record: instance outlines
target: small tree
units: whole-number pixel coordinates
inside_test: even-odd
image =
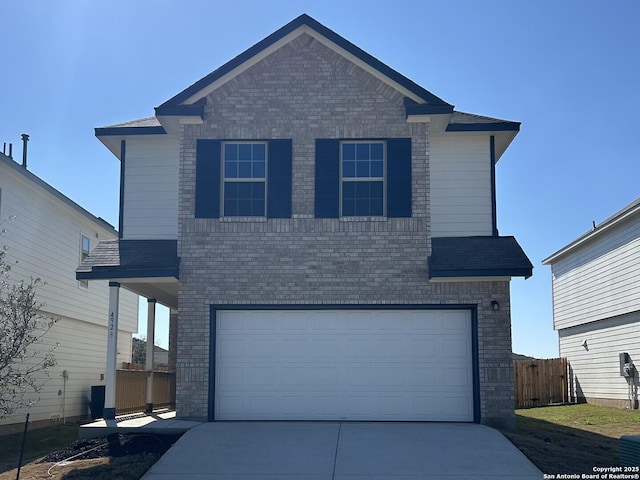
[[[146,360],[146,341],[144,338],[140,338],[132,337],[132,362],[138,364],[145,364]]]
[[[54,347],[45,352],[41,352],[37,348],[43,337],[55,323],[55,319],[39,314],[43,304],[36,300],[37,287],[41,284],[40,279],[10,284],[9,280],[10,264],[6,261],[7,247],[3,245],[0,249],[0,419],[9,416],[17,409],[29,404],[27,397],[30,393],[38,394],[44,385],[49,369],[55,365]],[[2,230],[0,235],[6,232]]]

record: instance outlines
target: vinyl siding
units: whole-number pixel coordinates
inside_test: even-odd
[[[433,237],[488,235],[492,235],[492,201],[491,186],[490,141],[488,136],[482,135],[449,134],[431,136],[429,165],[430,169],[430,187],[431,229]]]
[[[107,332],[106,327],[68,318],[58,318],[58,321],[45,337],[43,343],[36,348],[40,351],[45,351],[59,344],[54,354],[58,363],[50,370],[50,374],[35,406],[31,408],[30,421],[48,420],[63,417],[63,398],[62,391],[64,387],[62,372],[67,369],[68,375],[64,405],[64,413],[66,418],[89,415],[88,401],[90,397],[92,385],[106,385],[100,376],[106,372],[106,346]],[[131,359],[131,332],[120,330],[118,337],[118,365]],[[0,421],[0,425],[16,423],[24,420],[24,409],[15,412],[12,416]],[[44,380],[46,376],[40,376]]]
[[[16,217],[2,225],[7,232],[0,237],[0,244],[8,247],[7,260],[13,264],[9,279],[14,282],[39,278],[44,282],[38,289],[38,300],[46,305],[41,309],[47,313],[69,318],[73,318],[100,325],[105,325],[108,313],[108,283],[104,281],[92,281],[84,288],[75,278],[75,271],[81,260],[81,238],[83,234],[90,239],[92,249],[99,241],[116,237],[115,231],[100,225],[63,202],[27,178],[0,163],[0,188],[2,192],[2,205],[1,218]],[[120,298],[120,325],[123,330],[137,332],[137,295],[122,291]]]
[[[559,331],[560,347],[560,356],[568,358],[573,375],[573,385],[574,393],[581,397],[604,399],[624,400],[628,399],[628,387],[625,378],[619,375],[619,353],[628,352],[636,365],[640,365],[640,312],[629,314]],[[586,339],[588,350],[581,346]]]
[[[621,315],[640,310],[640,232],[640,215],[636,215],[617,225],[565,256],[555,261],[552,267],[554,306],[554,327],[558,330],[610,317]]]
[[[178,225],[178,165],[179,145],[178,138],[154,135],[130,138],[126,142],[123,223],[123,239],[177,239]]]

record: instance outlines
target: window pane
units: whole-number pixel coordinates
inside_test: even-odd
[[[369,162],[367,161],[358,161],[357,164],[357,177],[368,177],[370,176],[369,171]]]
[[[265,184],[262,182],[253,182],[250,184],[252,187],[252,196],[253,198],[257,198],[261,197],[264,198],[265,192]]]
[[[226,161],[225,164],[225,177],[228,178],[237,178],[238,174],[238,166],[237,162],[233,161]]]
[[[373,143],[375,144],[371,144],[371,159],[374,160],[383,160],[383,144],[381,143]]]
[[[238,183],[238,198],[244,199],[248,199],[251,198],[251,194],[252,184],[247,182],[245,183]]]
[[[265,165],[264,161],[257,161],[253,163],[253,178],[265,178]]]
[[[371,164],[371,177],[383,177],[384,174],[383,169],[383,161],[379,160],[381,161],[372,161]]]
[[[357,144],[357,148],[356,157],[359,160],[369,160],[370,156],[369,155],[369,144]]]
[[[383,198],[383,182],[368,182],[370,185],[370,196],[373,198]]]
[[[239,199],[237,203],[238,203],[237,215],[240,216],[251,216],[251,200],[249,199],[241,199],[243,198]]]
[[[83,236],[82,239],[82,247],[83,253],[89,253],[90,247],[90,242],[89,238]]]
[[[240,144],[239,146],[238,159],[241,160],[250,161],[252,157],[252,145],[250,144]]]
[[[342,216],[379,216],[383,215],[383,193],[384,187],[383,182],[343,182],[343,193]]]
[[[264,163],[265,157],[265,145],[263,144],[254,144],[253,147],[253,157],[254,161],[263,161]]]
[[[264,198],[257,198],[252,200],[252,211],[251,215],[254,216],[264,216],[264,212],[265,208],[264,207],[265,203],[263,199]]]
[[[265,182],[226,182],[224,196],[224,216],[265,216]]]
[[[370,203],[370,210],[369,215],[374,216],[382,216],[383,214],[383,203],[382,198],[378,199],[372,199]]]
[[[355,161],[344,161],[343,164],[343,177],[355,177],[356,163]]]
[[[346,198],[351,199],[355,198],[356,194],[355,190],[356,182],[345,182],[343,185],[343,198]]]
[[[355,214],[359,216],[368,216],[370,213],[370,208],[369,210],[370,203],[368,198],[359,198],[355,200],[356,204],[356,209],[355,207],[356,212]]]
[[[235,161],[238,159],[237,150],[237,144],[225,144],[225,160]]]
[[[355,160],[355,144],[343,144],[343,160]]]
[[[247,161],[241,161],[239,162],[238,163],[238,174],[239,178],[251,178],[251,162]]]
[[[343,216],[354,216],[356,215],[355,204],[355,199],[344,199],[343,197],[343,213],[342,211]]]

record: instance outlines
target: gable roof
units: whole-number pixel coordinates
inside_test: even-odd
[[[283,43],[287,43],[298,35],[306,32],[335,50],[339,50],[343,55],[348,56],[357,63],[368,67],[372,71],[387,78],[387,82],[391,82],[406,90],[416,103],[423,103],[444,108],[452,112],[454,107],[393,69],[389,67],[366,52],[306,14],[302,14],[292,21],[200,80],[176,95],[156,108],[156,115],[166,115],[179,114],[175,107],[191,104],[205,96],[212,84],[250,62],[256,57],[276,49]]]
[[[440,237],[432,238],[432,253],[429,259],[429,275],[431,279],[436,279],[480,277],[508,277],[521,276],[527,278],[532,275],[533,265],[513,236],[498,237],[492,236],[475,236],[473,237]]]
[[[306,14],[303,14],[160,105],[155,108],[156,122],[149,118],[94,129],[96,135],[119,159],[120,153],[120,139],[132,135],[178,134],[180,123],[203,124],[207,95],[302,34],[307,34],[380,80],[403,94],[406,117],[408,122],[419,122],[430,121],[433,132],[491,132],[495,137],[495,161],[498,161],[520,129],[520,123],[454,111],[454,106],[443,100],[385,64]]]
[[[603,234],[611,228],[623,221],[635,215],[640,214],[640,198],[639,198],[612,215],[600,223],[596,225],[589,231],[585,233],[570,243],[543,260],[541,264],[548,265],[552,264],[561,257],[569,253],[580,246]]]

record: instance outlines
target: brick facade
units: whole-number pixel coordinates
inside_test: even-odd
[[[430,253],[429,203],[429,128],[427,123],[407,123],[402,94],[305,33],[211,93],[208,97],[203,125],[183,125],[181,131],[178,253],[181,258],[177,350],[177,406],[180,417],[199,419],[207,418],[209,361],[209,305],[214,304],[254,305],[389,304],[416,305],[430,304],[477,304],[480,395],[482,423],[514,425],[509,294],[508,281],[445,283],[430,283],[427,260]],[[399,137],[412,138],[412,218],[326,219],[314,218],[314,174],[315,140],[319,138],[359,139]],[[292,219],[201,219],[194,216],[196,139],[265,140],[283,138],[293,139]],[[502,307],[498,312],[491,310],[491,300],[497,300]]]

